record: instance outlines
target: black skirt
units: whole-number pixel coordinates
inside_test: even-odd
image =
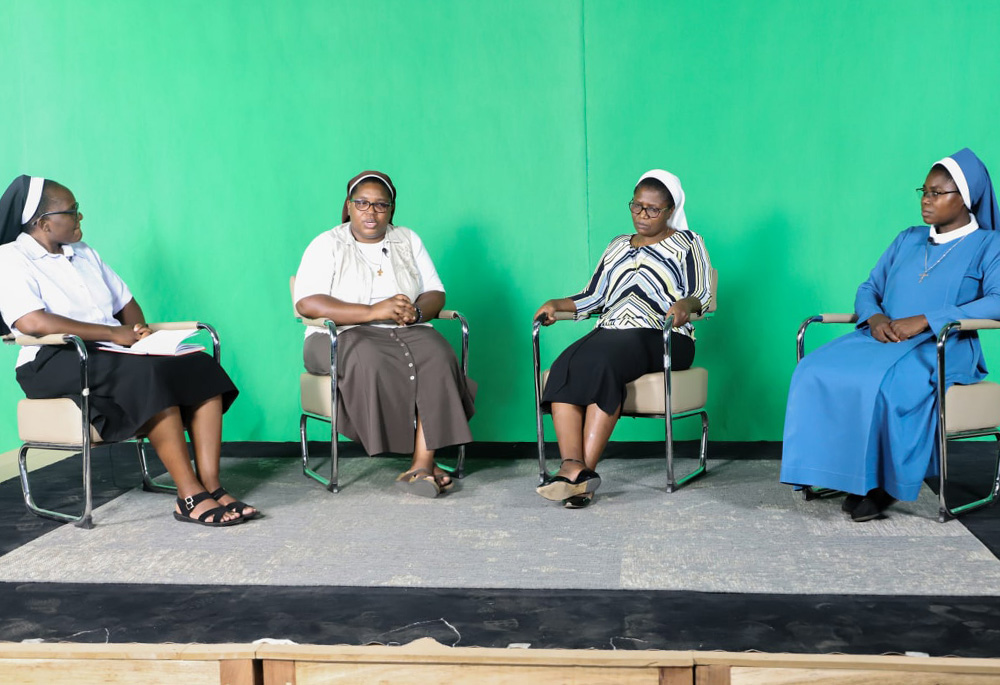
[[[227,410],[238,395],[237,389],[227,374],[211,356],[202,352],[179,356],[144,356],[101,351],[88,344],[88,373],[90,389],[91,422],[104,441],[117,441],[131,437],[153,416],[170,407],[191,408],[217,395],[222,395],[223,411]],[[35,359],[17,368],[16,377],[28,399],[68,398],[81,405],[79,358],[75,347],[46,346],[41,349]]]
[[[614,414],[624,401],[626,384],[645,374],[663,370],[663,331],[651,329],[614,329],[596,328],[562,352],[552,365],[543,394],[542,405],[547,411],[553,401],[581,406],[596,404],[607,414]],[[672,331],[671,336],[672,370],[677,371],[690,368],[694,358],[694,341],[689,337]]]

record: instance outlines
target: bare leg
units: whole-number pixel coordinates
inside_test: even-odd
[[[565,460],[570,459],[582,461],[584,456],[583,443],[583,436],[585,408],[581,406],[565,403],[551,402],[551,412],[561,458]],[[583,467],[575,464],[574,473],[580,469],[575,466]]]
[[[184,433],[184,426],[179,408],[175,406],[165,409],[153,417],[145,426],[149,440],[167,469],[178,490],[178,497],[182,499],[192,496],[207,489],[199,479],[191,465]],[[191,513],[195,517],[220,505],[215,500],[207,499],[199,503]],[[227,512],[219,520],[228,521],[239,518],[239,513]]]
[[[221,441],[222,435],[222,396],[215,396],[192,408],[188,420],[188,431],[194,447],[197,474],[201,482],[210,493],[221,487],[220,474]],[[229,494],[220,498],[219,503],[226,505],[238,500]],[[255,508],[249,506],[238,512],[244,516],[249,516],[257,512]]]
[[[418,414],[416,426],[413,459],[410,467],[407,471],[413,471],[419,469],[426,469],[429,473],[433,473],[440,487],[451,483],[451,477],[442,469],[436,466],[434,459],[435,451],[427,448],[425,436],[422,421]]]
[[[587,406],[583,433],[584,449],[584,460],[588,468],[595,470],[598,462],[602,455],[620,415],[621,407],[616,410],[614,414],[606,414],[596,403]]]
[[[584,467],[594,471],[620,415],[620,408],[612,415],[605,413],[595,403],[584,407],[571,404],[552,402],[551,409],[562,461],[558,474],[573,480]]]

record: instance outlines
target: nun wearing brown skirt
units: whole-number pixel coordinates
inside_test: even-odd
[[[451,477],[434,462],[435,450],[472,441],[468,422],[474,412],[475,383],[464,375],[449,343],[427,323],[445,307],[445,289],[418,234],[393,222],[397,190],[388,176],[378,171],[364,171],[349,181],[340,224],[316,237],[306,249],[297,272],[294,297],[298,311],[307,318],[330,319],[338,324],[338,429],[343,435],[360,442],[369,455],[384,453],[413,454],[410,466],[397,478],[397,483],[412,494],[434,498],[454,486]],[[311,374],[330,374],[330,342],[325,328],[309,328],[304,345],[304,365]]]

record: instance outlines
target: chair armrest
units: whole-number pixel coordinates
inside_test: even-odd
[[[812,323],[853,324],[858,321],[856,313],[825,313],[812,316],[808,318],[801,324],[797,333],[796,344],[796,362],[801,361],[805,354],[804,350],[805,346],[804,342],[806,330]]]
[[[1000,321],[988,319],[962,319],[949,322],[943,326],[938,333],[937,340],[938,354],[942,364],[944,357],[944,344],[949,334],[954,330],[963,331],[972,331],[994,329],[1000,329]]]
[[[966,331],[971,330],[1000,329],[1000,321],[988,319],[962,319],[954,322],[957,326],[958,330],[962,330]]]
[[[327,318],[317,319],[299,316],[298,319],[303,325],[325,328],[329,322],[337,326],[332,320]]]
[[[154,331],[154,332],[162,330],[189,330],[199,328],[199,321],[179,321],[177,322],[167,322],[147,323],[147,327]]]
[[[857,314],[853,313],[848,314],[844,313],[825,313],[819,315],[819,323],[833,323],[846,324],[857,323],[858,319]]]
[[[12,338],[13,343],[22,346],[45,345],[60,345],[71,344],[73,336],[66,334],[60,334],[56,333],[38,337],[25,335],[19,335]]]

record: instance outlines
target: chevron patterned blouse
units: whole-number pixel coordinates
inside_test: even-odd
[[[594,311],[601,311],[596,327],[614,329],[649,328],[661,329],[665,313],[674,302],[692,295],[700,300],[704,312],[711,298],[709,278],[710,263],[703,239],[693,231],[678,231],[656,244],[635,248],[629,243],[633,234],[622,235],[613,239],[605,251],[590,282],[584,291],[571,297],[577,308],[577,319],[584,318]],[[674,330],[693,339],[694,327],[689,323]]]

